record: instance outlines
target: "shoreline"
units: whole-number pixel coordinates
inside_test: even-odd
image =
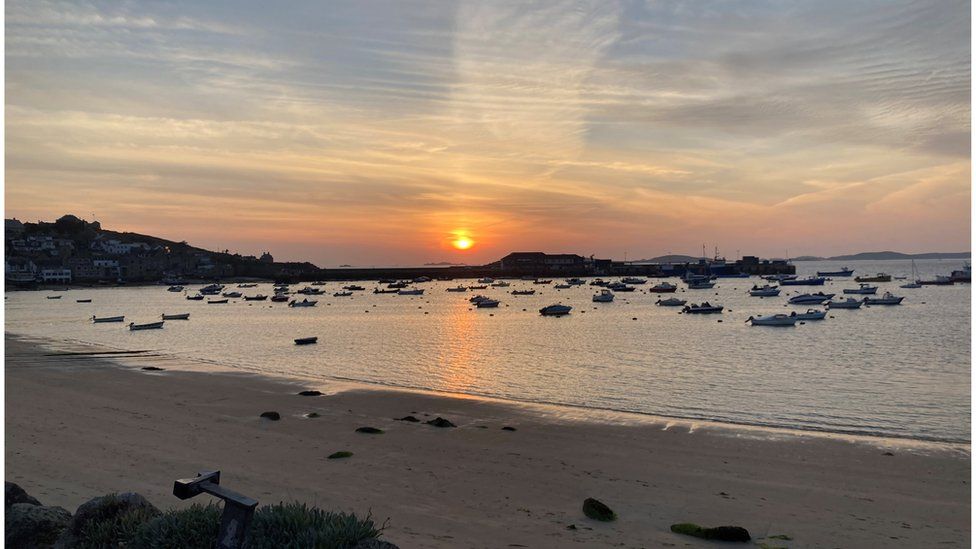
[[[204,373],[235,373],[257,376],[276,382],[300,384],[321,390],[327,385],[341,384],[326,394],[334,394],[344,391],[381,391],[406,392],[451,398],[483,400],[487,402],[523,408],[544,416],[563,420],[589,422],[598,421],[592,416],[603,416],[599,422],[627,423],[637,425],[680,425],[687,428],[716,430],[762,437],[808,437],[841,440],[884,448],[909,448],[953,451],[971,455],[971,441],[875,434],[862,431],[834,431],[821,429],[676,416],[567,403],[525,400],[470,392],[452,392],[423,387],[399,385],[338,376],[314,377],[293,377],[271,376],[266,373],[237,365],[151,350],[169,359],[180,361],[182,370]],[[56,339],[30,336],[5,331],[5,339],[29,340],[43,346],[64,344],[98,348],[108,348],[118,352],[133,352],[131,350],[78,339]],[[122,367],[132,367],[124,363],[124,355],[114,359]]]
[[[227,487],[268,503],[291,500],[391,519],[384,537],[404,547],[599,546],[647,547],[671,544],[705,548],[714,544],[669,532],[670,523],[695,522],[708,526],[731,524],[745,526],[756,540],[785,533],[795,541],[768,540],[771,545],[788,547],[967,546],[970,539],[969,452],[912,448],[883,449],[845,439],[811,436],[758,437],[744,431],[644,422],[584,422],[540,414],[533,406],[399,390],[346,390],[334,384],[322,384],[339,391],[315,398],[295,395],[305,384],[246,373],[201,373],[174,356],[69,355],[6,335],[6,341],[6,475],[44,503],[73,509],[90,498],[114,491],[138,491],[162,509],[185,505],[170,494],[172,481],[208,468],[220,468]],[[620,515],[615,523],[599,523],[583,517],[580,507],[585,497],[601,499]],[[440,415],[458,426],[440,430],[422,422]],[[339,449],[355,453],[345,461],[324,459]],[[270,410],[281,412],[281,421],[266,421],[257,415]],[[385,430],[378,436],[354,432],[363,425]],[[421,424],[393,420],[409,414],[421,418]],[[157,373],[140,370],[146,364],[167,368]]]

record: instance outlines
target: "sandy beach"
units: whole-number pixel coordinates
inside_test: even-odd
[[[137,491],[162,508],[183,504],[170,494],[173,480],[214,468],[222,470],[223,485],[267,503],[292,500],[389,519],[384,538],[403,547],[614,547],[711,546],[715,545],[669,532],[672,522],[744,526],[759,543],[785,547],[968,547],[970,543],[970,447],[813,435],[631,417],[623,414],[563,410],[465,397],[383,389],[308,385],[237,373],[205,373],[153,355],[66,354],[104,349],[55,347],[6,335],[6,476],[46,504],[73,509],[94,496],[117,491]],[[620,518],[614,523],[598,523],[582,515],[581,504],[586,497],[598,498],[616,511]],[[422,422],[440,415],[458,428],[436,428]],[[350,459],[328,460],[326,456],[341,449],[355,453]],[[354,430],[367,425],[385,430],[381,435],[360,434]],[[264,411],[278,411],[283,419],[275,422],[257,417]],[[305,398],[296,392],[314,388],[328,394]],[[408,415],[419,417],[421,424],[393,420]],[[142,371],[143,365],[164,367],[161,372]],[[793,540],[767,539],[782,534]]]

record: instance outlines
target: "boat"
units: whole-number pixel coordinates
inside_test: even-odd
[[[533,284],[547,285],[552,283],[552,279],[534,279]]]
[[[688,314],[711,314],[722,313],[724,306],[712,305],[706,301],[701,304],[693,304],[689,306],[685,306],[681,311]]]
[[[493,299],[488,298],[479,301],[475,304],[479,308],[497,308],[501,301]]]
[[[175,285],[167,288],[168,293],[169,292],[180,292],[184,291],[184,287],[180,285]]]
[[[333,293],[333,297],[348,297],[353,295],[351,291],[341,291]]]
[[[565,280],[566,284],[573,285],[584,285],[586,281],[580,278],[570,278]]]
[[[364,287],[357,285],[347,285],[349,286],[344,286],[343,289],[349,291],[364,291],[365,289]]]
[[[869,305],[899,305],[905,297],[895,296],[889,292],[885,292],[882,297],[865,297],[863,300],[864,304]]]
[[[397,279],[379,279],[378,282],[380,284],[392,284],[397,283]]]
[[[268,296],[262,294],[258,294],[254,296],[244,296],[244,300],[247,301],[263,301],[267,300]]]
[[[187,295],[186,298],[188,300],[200,301],[204,299],[204,295],[197,293],[199,294],[191,295]]]
[[[397,290],[398,295],[423,295],[425,290],[423,289],[418,289],[401,289]]]
[[[620,292],[631,292],[635,291],[635,288],[626,284],[622,282],[618,282],[607,285],[607,288],[613,291]]]
[[[222,294],[222,297],[229,298],[241,298],[243,293],[239,292],[233,291],[231,292],[226,292]]]
[[[374,288],[373,293],[376,294],[396,294],[401,290],[397,289],[388,289]]]
[[[535,290],[513,290],[512,292],[511,290],[511,295],[533,295],[535,294]]]
[[[613,302],[615,296],[612,291],[605,289],[599,293],[592,296],[592,302],[605,303]]]
[[[846,300],[838,301],[834,301],[832,300],[826,303],[826,307],[829,309],[858,309],[862,306],[862,302],[853,298],[848,297]]]
[[[498,281],[491,284],[492,287],[509,287],[510,283],[506,281]]]
[[[855,277],[855,281],[859,283],[864,282],[890,282],[892,278],[890,274],[878,273],[873,276]]]
[[[648,289],[649,292],[660,293],[674,293],[677,289],[677,285],[666,282],[662,282]]]
[[[605,287],[610,283],[600,278],[597,278],[589,283],[589,285],[593,286],[604,287]]]
[[[469,289],[468,288],[464,286],[459,286],[455,287],[447,288],[446,291],[451,292],[465,292]]]
[[[432,280],[430,277],[424,276],[418,276],[420,277],[416,277],[411,281],[414,283],[422,283],[429,282]]]
[[[778,314],[754,317],[750,316],[745,323],[749,323],[753,326],[794,326],[798,319],[794,315]]]
[[[796,313],[795,311],[790,314],[794,317],[798,320],[821,320],[825,319],[827,312],[816,309],[809,309],[803,313]]]
[[[214,283],[209,285],[205,286],[199,290],[199,293],[206,295],[216,295],[223,290],[224,286],[219,284]]]
[[[480,294],[479,294],[469,298],[469,302],[473,303],[477,303],[481,301],[491,299],[486,296],[484,296]]]
[[[827,279],[823,277],[809,277],[802,279],[798,278],[788,279],[783,279],[779,281],[781,286],[816,285],[823,285]]]
[[[768,281],[775,282],[781,282],[785,280],[796,280],[798,277],[798,275],[792,274],[774,274],[772,275],[763,276],[762,278]]]
[[[290,298],[287,295],[283,294],[277,294],[269,299],[272,302],[288,302]]]
[[[950,273],[950,277],[953,282],[966,283],[971,283],[971,267],[969,263],[970,262],[966,262],[963,268],[959,270],[955,270]]]
[[[688,289],[710,289],[715,287],[715,283],[710,281],[704,280],[692,280],[687,282]]]
[[[317,337],[307,337],[305,338],[299,338],[293,340],[296,345],[304,345],[313,344],[317,343]]]
[[[124,316],[120,316],[102,317],[92,316],[93,323],[105,323],[124,322]]]
[[[76,303],[91,303],[92,301],[92,299],[88,298],[90,299],[78,299],[77,298]]]
[[[489,277],[484,277],[479,279],[476,281],[480,284],[490,284],[494,283],[494,279]]]
[[[275,286],[273,289],[274,293],[287,293],[290,291],[289,287],[285,285],[286,286]]]
[[[821,304],[833,298],[835,294],[825,294],[821,292],[814,294],[801,294],[792,297],[788,300],[789,304]]]
[[[208,300],[207,303],[210,304],[224,304],[228,303],[228,299],[224,298],[226,299]]]
[[[47,299],[51,299],[52,300],[57,299],[61,299],[62,296],[61,295],[57,295],[55,296],[47,296]]]
[[[918,282],[919,278],[914,260],[912,260],[912,273],[911,278],[912,282],[901,285],[900,288],[909,289],[915,289],[920,288],[923,286]]]
[[[876,286],[872,286],[868,284],[863,283],[859,285],[859,288],[853,289],[843,289],[843,294],[856,294],[867,295],[876,294],[878,287]]]
[[[289,302],[288,307],[312,307],[316,305],[317,301],[313,300],[309,300],[306,298],[300,302],[295,300]]]
[[[188,320],[191,313],[171,314],[165,314],[165,313],[160,316],[164,320]]]
[[[727,272],[729,273],[717,273],[713,275],[716,278],[750,278],[751,275],[749,273]]]
[[[483,290],[487,288],[487,285],[473,285],[468,287],[469,290]]]
[[[256,283],[242,283],[237,285],[237,288],[242,288],[240,289],[248,288],[252,288],[257,287]]]
[[[129,323],[128,327],[130,331],[142,330],[153,329],[159,329],[163,327],[164,321],[155,322],[142,324]]]
[[[544,316],[561,316],[566,315],[570,313],[573,307],[560,304],[555,304],[544,307],[539,310],[540,314]]]
[[[916,283],[920,285],[953,285],[954,283],[950,276],[938,275],[934,279],[926,280],[917,279]]]
[[[556,289],[569,289],[573,286],[569,284],[557,284],[553,286]]]
[[[825,277],[845,277],[850,276],[854,273],[854,269],[850,269],[846,266],[836,271],[818,271],[816,276]]]
[[[675,297],[670,298],[661,300],[661,299],[657,300],[656,304],[660,306],[672,307],[677,306],[684,306],[687,301],[679,299]]]
[[[393,281],[395,282],[388,283],[387,288],[392,289],[400,289],[408,287],[409,283],[405,281]]]
[[[757,297],[774,297],[779,295],[781,290],[776,286],[771,286],[768,284],[766,284],[761,287],[755,285],[749,291],[750,296]]]
[[[301,289],[296,292],[297,294],[310,295],[322,295],[326,292],[318,288],[314,288],[307,286]]]
[[[621,282],[626,284],[639,285],[645,284],[647,282],[646,279],[639,278],[635,277],[628,277],[621,279]]]

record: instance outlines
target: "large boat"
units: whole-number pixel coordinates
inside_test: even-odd
[[[159,321],[157,322],[141,324],[129,323],[128,327],[130,331],[153,329],[159,329],[163,327],[165,321]]]
[[[162,320],[188,320],[191,313],[169,314],[165,314],[165,313],[161,315]]]
[[[561,316],[566,315],[570,313],[573,307],[560,304],[555,304],[544,307],[539,310],[540,314],[544,316]]]
[[[852,294],[869,295],[876,294],[878,287],[876,286],[872,286],[865,283],[861,283],[858,288],[852,289],[843,289],[843,294]]]
[[[895,296],[889,292],[885,292],[882,297],[865,297],[863,300],[864,304],[869,305],[899,305],[905,297]]]
[[[749,291],[750,296],[757,297],[774,297],[779,295],[781,290],[776,286],[771,286],[768,284],[766,284],[761,287],[755,285]]]
[[[850,276],[854,273],[854,269],[850,269],[846,266],[841,269],[836,271],[818,271],[816,276],[827,277],[846,277]]]
[[[953,282],[966,283],[971,283],[971,268],[970,263],[966,262],[963,268],[959,270],[955,270],[951,272],[950,277]]]
[[[779,282],[781,286],[797,286],[801,285],[814,286],[819,286],[824,284],[826,280],[824,277],[808,277],[802,279],[798,278],[790,279],[783,279]]]
[[[100,317],[92,316],[92,323],[107,323],[124,322],[124,316]]]
[[[855,281],[859,283],[866,282],[889,282],[892,280],[892,276],[890,274],[882,273],[878,273],[873,276],[862,276],[855,277]]]
[[[832,300],[826,303],[826,307],[831,310],[836,309],[859,309],[863,302],[849,297],[844,300],[836,301]]]
[[[794,315],[778,314],[754,317],[750,316],[746,321],[747,323],[751,323],[752,326],[794,326],[798,319]]]
[[[792,312],[790,316],[794,317],[798,320],[823,320],[826,316],[826,311],[822,311],[817,309],[809,309],[803,313]]]
[[[802,294],[794,296],[789,299],[789,304],[821,304],[833,298],[835,294],[825,294],[821,292],[814,294]]]
[[[615,296],[612,291],[605,289],[599,293],[592,296],[592,301],[599,303],[608,303],[613,301]]]
[[[700,304],[693,304],[689,306],[685,306],[682,310],[684,313],[691,314],[711,314],[722,313],[724,306],[712,305],[706,301]]]
[[[658,293],[674,293],[677,289],[677,285],[666,282],[662,282],[648,289],[649,292]]]
[[[938,275],[934,279],[924,280],[919,279],[915,282],[920,285],[953,285],[954,283],[950,276]]]
[[[309,300],[306,298],[301,301],[294,300],[288,303],[288,307],[312,307],[316,305],[317,301],[313,300]]]
[[[413,289],[401,289],[397,290],[398,295],[423,295],[425,289],[419,289],[415,288]]]

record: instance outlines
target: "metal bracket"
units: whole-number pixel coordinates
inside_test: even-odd
[[[239,549],[243,547],[249,525],[258,501],[220,486],[220,471],[203,471],[195,478],[175,480],[173,494],[181,500],[189,499],[201,493],[207,493],[223,500],[224,506],[216,548],[221,549]]]

